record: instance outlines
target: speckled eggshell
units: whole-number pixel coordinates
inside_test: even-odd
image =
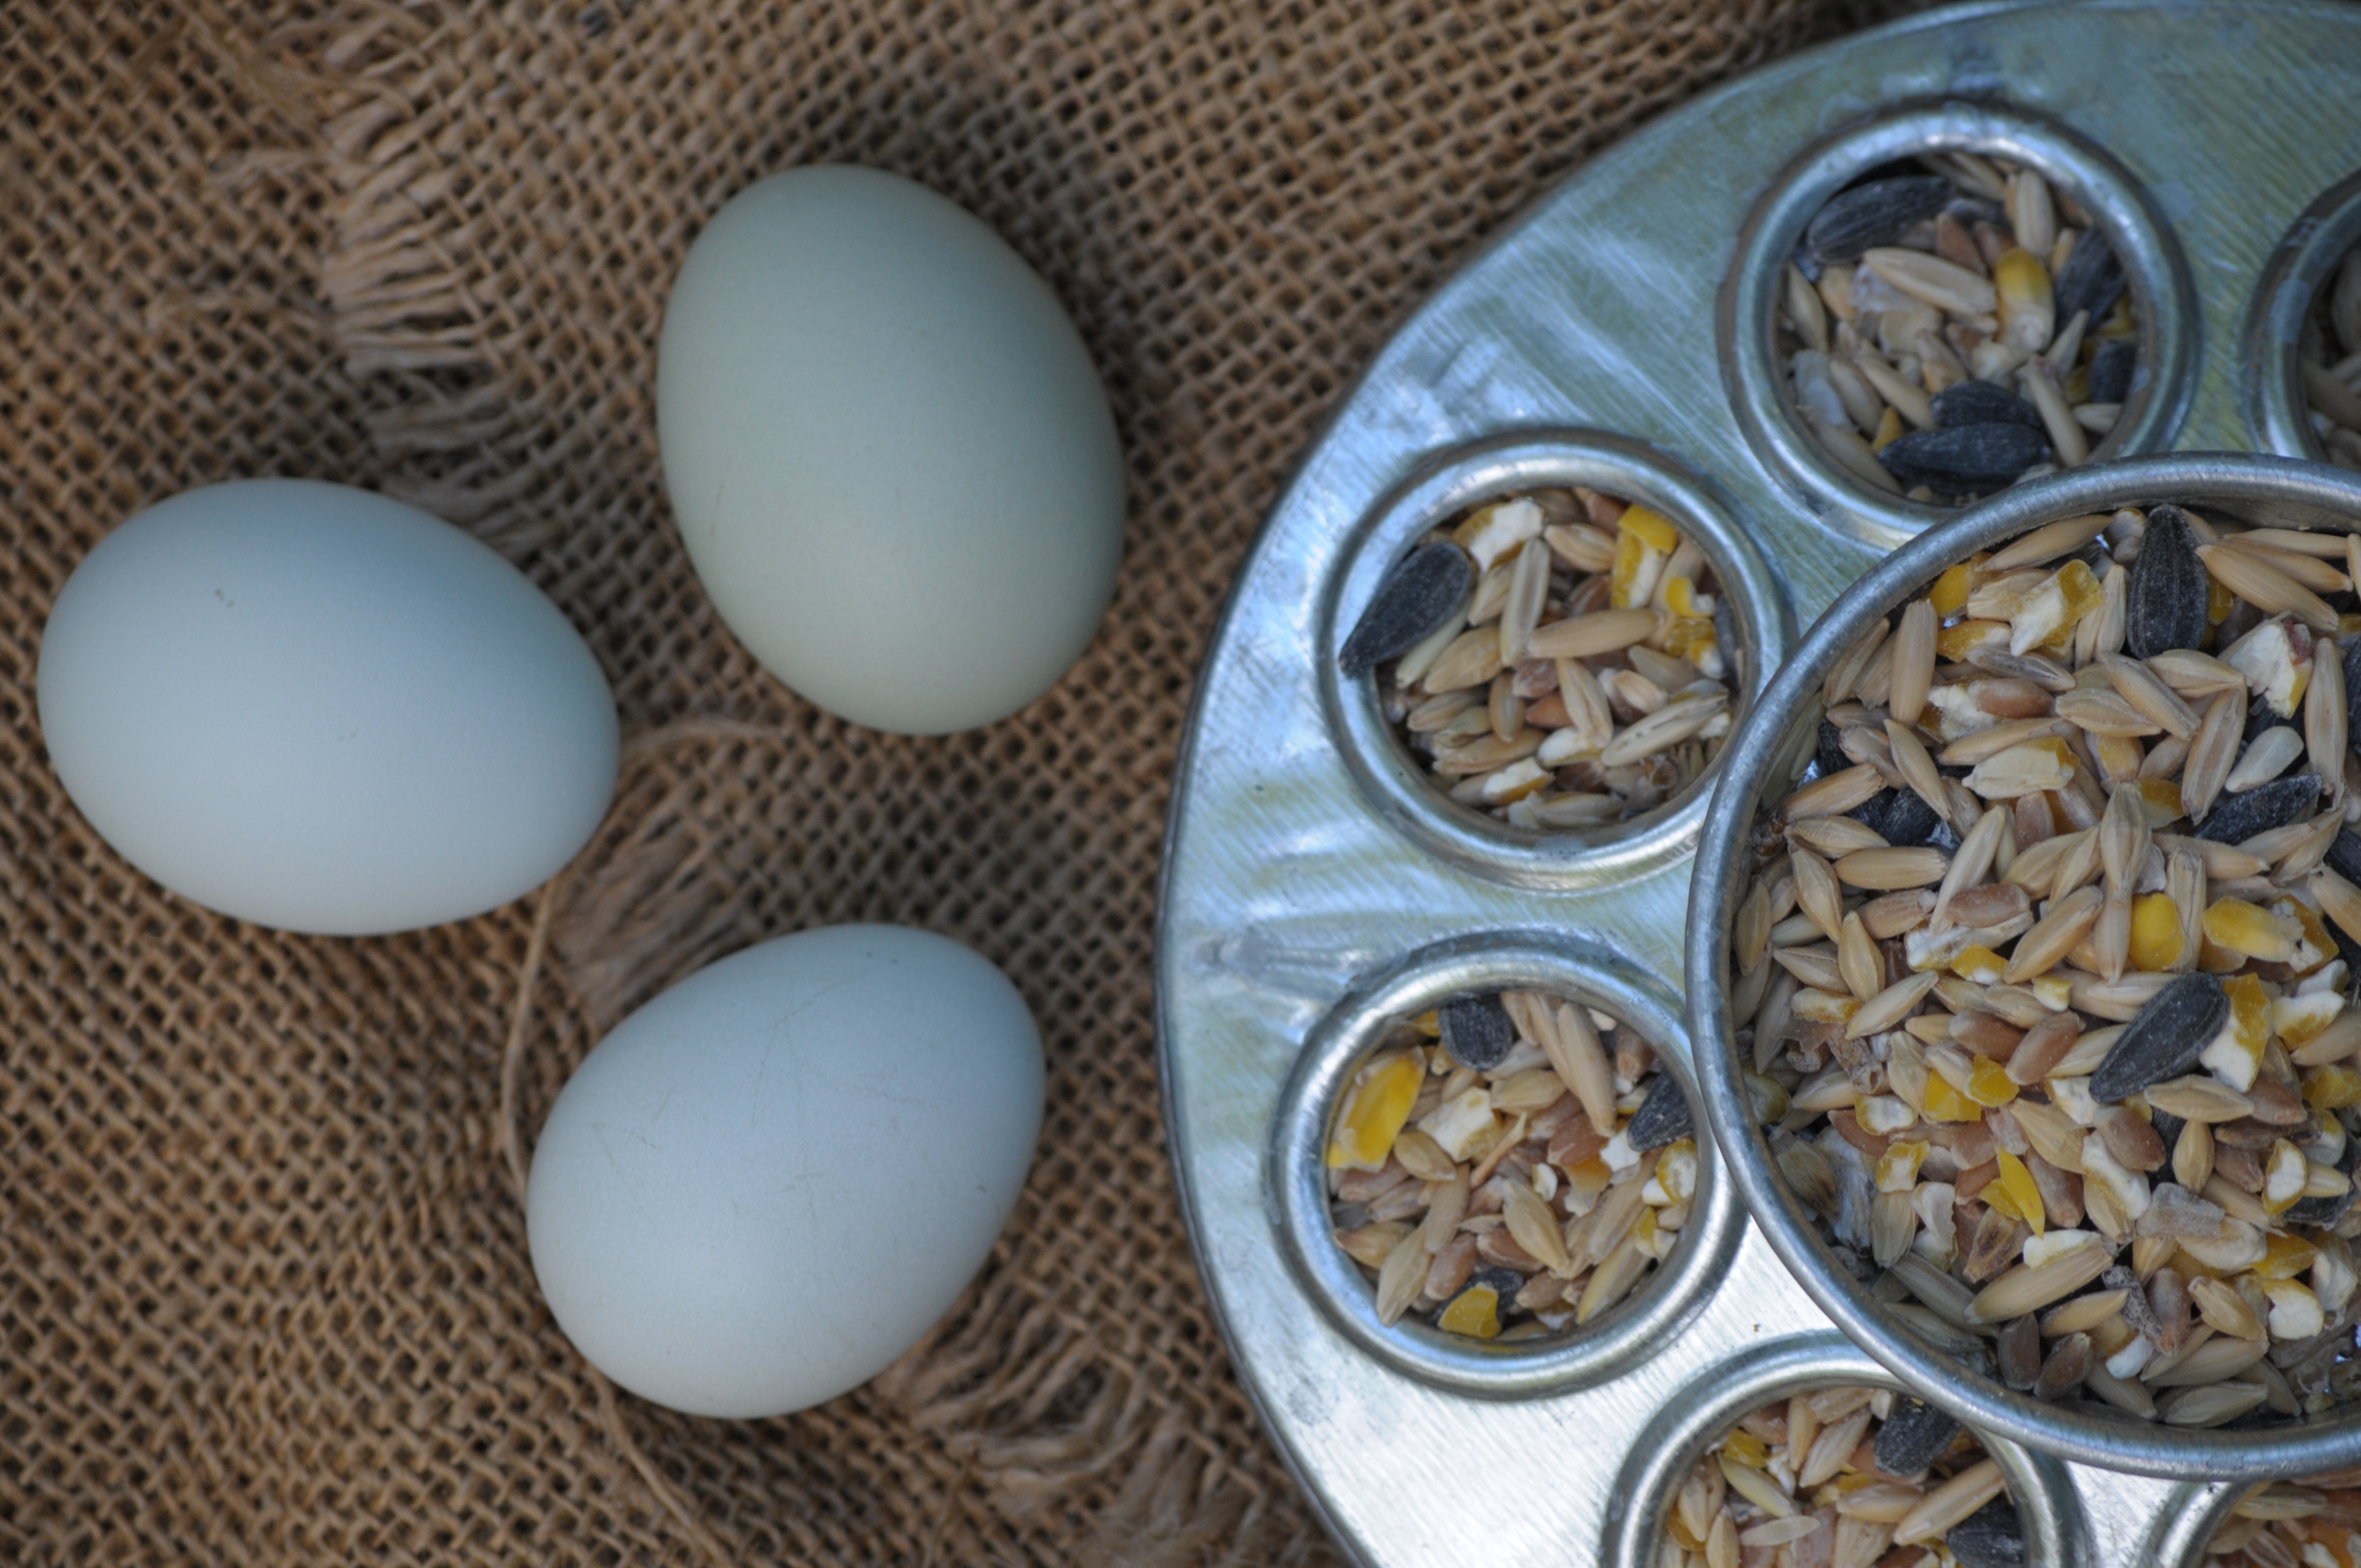
[[[567,863],[602,820],[617,778],[619,736],[614,704],[598,663],[563,614],[516,569],[482,543],[418,509],[373,492],[304,479],[256,479],[197,488],[148,507],[96,544],[62,587],[44,630],[38,672],[38,713],[49,754],[72,802],[114,850],[173,892],[243,920],[309,933],[366,936],[478,915],[529,892]]]
[[[1030,1163],[1044,1105],[1040,1038],[1021,996],[997,969],[960,943],[921,930],[848,925],[774,939],[712,964],[642,1007],[598,1043],[560,1094],[533,1151],[526,1213],[533,1266],[558,1326],[590,1362],[628,1390],[686,1413],[741,1419],[777,1415],[821,1403],[868,1380],[907,1349],[952,1305],[1006,1223]]]
[[[1087,645],[1109,599],[1121,548],[1126,479],[1108,403],[1082,341],[1046,283],[992,230],[952,203],[898,175],[848,166],[813,166],[761,180],[727,203],[693,244],[668,301],[660,347],[657,404],[665,482],[689,557],[725,622],[763,664],[797,692],[845,718],[883,730],[937,735],[985,724],[1023,707],[1055,684]]]

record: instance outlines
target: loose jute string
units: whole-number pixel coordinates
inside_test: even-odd
[[[554,876],[538,894],[525,949],[516,971],[514,995],[500,1071],[500,1144],[517,1201],[522,1206],[529,1191],[530,1161],[520,1128],[520,1080],[554,914],[580,862],[578,859]],[[730,1562],[729,1552],[673,1484],[656,1468],[625,1422],[613,1384],[601,1371],[583,1359],[581,1368],[596,1389],[601,1420],[611,1442],[708,1562],[721,1565]],[[636,764],[672,748],[697,742],[769,740],[774,733],[753,724],[716,717],[694,717],[627,737],[619,760],[619,777]]]

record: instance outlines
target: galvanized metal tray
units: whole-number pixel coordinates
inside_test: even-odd
[[[1971,135],[2089,181],[2148,297],[2151,385],[2125,419],[2151,450],[2297,449],[2279,344],[2334,238],[2361,224],[2346,178],[2361,164],[2361,6],[2089,0],[2089,4],[1979,5],[1933,14],[1781,62],[1693,103],[1597,159],[1470,259],[1381,353],[1305,458],[1245,565],[1201,683],[1176,784],[1162,901],[1159,1018],[1167,1116],[1191,1233],[1235,1360],[1271,1432],[1344,1549],[1367,1564],[1646,1563],[1670,1485],[1735,1413],[1798,1384],[1889,1379],[1813,1306],[1749,1223],[1708,1149],[1689,1232],[1659,1277],[1592,1337],[1537,1354],[1506,1354],[1376,1324],[1363,1284],[1327,1243],[1315,1158],[1329,1095],[1384,1016],[1462,986],[1528,982],[1584,996],[1643,1028],[1686,1080],[1681,951],[1690,866],[1707,791],[1595,844],[1494,832],[1431,796],[1385,737],[1366,688],[1335,677],[1334,652],[1389,561],[1440,511],[1509,483],[1574,479],[1664,502],[1706,537],[1741,627],[1750,696],[1806,621],[1925,517],[1850,496],[1798,451],[1752,335],[1764,298],[1740,257],[1788,243],[1780,226],[1906,135]],[[1995,1440],[2039,1563],[2192,1563],[2236,1487],[2148,1481],[2059,1463]]]

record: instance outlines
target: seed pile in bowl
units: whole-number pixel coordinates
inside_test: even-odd
[[[2081,465],[2114,428],[2137,367],[2137,325],[2125,269],[2102,226],[2037,170],[1960,151],[1877,170],[1832,198],[1808,225],[1786,275],[1776,322],[1789,396],[1805,426],[1834,462],[1867,486],[1930,504],[1961,504],[2036,473]]]
[[[1956,565],[1842,656],[1827,675],[1815,740],[1753,829],[1732,937],[1733,1010],[1748,1088],[1786,1185],[1820,1216],[1842,1255],[1915,1333],[2040,1398],[2096,1401],[2177,1425],[2204,1426],[2326,1410],[2356,1386],[2354,1171],[2361,1125],[2361,1014],[2349,1006],[2361,920],[2361,780],[2348,741],[2361,728],[2361,639],[2345,535],[2279,532],[2164,505],[2056,521]]]
[[[1446,1332],[1486,1342],[1532,1339],[1587,1325],[1627,1297],[1676,1244],[1696,1192],[1698,1157],[1686,1101],[1638,1032],[1574,1001],[1514,991],[1461,995],[1396,1028],[1349,1080],[1331,1121],[1325,1157],[1335,1239],[1372,1282],[1379,1318],[1389,1325],[1413,1312]]]
[[[1702,1459],[1679,1490],[1665,1522],[1661,1568],[1739,1568],[1742,1565],[1812,1564],[1818,1568],[2022,1568],[2026,1552],[2020,1522],[1998,1465],[1960,1423],[1932,1406],[1882,1388],[1839,1387],[1797,1395],[1751,1412]]]
[[[2329,461],[2361,471],[2361,247],[2345,255],[2319,292],[2298,345],[2298,365],[2312,425]]]
[[[2222,1568],[2308,1568],[2312,1565],[2355,1568],[2361,1561],[2361,1471],[2348,1470],[2290,1482],[2271,1483],[2251,1489],[2206,1545],[2207,1560]]]
[[[1726,682],[1729,620],[1709,561],[1670,519],[1650,508],[1587,489],[1542,488],[1483,501],[1428,535],[1395,565],[1339,653],[1346,674],[1374,672],[1384,714],[1402,743],[1453,800],[1526,830],[1559,830],[1603,825],[1649,812],[1675,795],[1708,767],[1731,723],[1731,692]]]

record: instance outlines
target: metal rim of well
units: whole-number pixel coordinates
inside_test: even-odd
[[[1571,428],[1510,431],[1437,454],[1368,511],[1353,532],[1321,597],[1313,639],[1323,714],[1350,772],[1377,813],[1422,849],[1459,868],[1507,885],[1556,893],[1627,880],[1680,858],[1696,841],[1719,759],[1666,804],[1637,817],[1593,829],[1547,834],[1519,828],[1449,800],[1418,768],[1384,718],[1373,676],[1345,677],[1336,660],[1347,635],[1388,574],[1418,538],[1452,514],[1489,497],[1526,489],[1576,484],[1643,502],[1672,519],[1706,553],[1737,622],[1741,648],[1728,651],[1736,720],[1747,712],[1794,641],[1794,616],[1782,583],[1731,507],[1703,477],[1654,447],[1611,433]]]
[[[1710,1139],[1697,1124],[1698,1184],[1680,1241],[1654,1273],[1593,1326],[1560,1339],[1495,1348],[1403,1320],[1389,1327],[1378,1321],[1370,1286],[1333,1240],[1323,1161],[1331,1108],[1354,1069],[1390,1026],[1454,995],[1477,990],[1528,989],[1547,992],[1598,1008],[1641,1030],[1687,1096],[1695,1123],[1697,1087],[1678,1000],[1610,952],[1534,932],[1509,931],[1460,937],[1421,950],[1356,985],[1312,1030],[1281,1095],[1266,1158],[1265,1184],[1280,1244],[1303,1288],[1347,1338],[1388,1366],[1433,1386],[1487,1398],[1519,1398],[1565,1392],[1606,1381],[1641,1366],[1651,1349],[1695,1316],[1726,1272],[1743,1232],[1743,1217]]]
[[[2361,526],[2361,477],[2321,464],[2242,454],[2180,454],[2096,465],[2025,483],[1912,540],[1854,584],[1821,615],[1730,742],[1695,867],[1685,952],[1688,1014],[1701,1102],[1737,1187],[1763,1234],[1808,1295],[1848,1335],[1918,1394],[1974,1427],[2077,1462],[2176,1480],[2258,1480],[2333,1470],[2361,1461],[2361,1402],[2329,1419],[2230,1430],[2186,1429],[2099,1416],[2034,1401],[1927,1347],[1898,1326],[1821,1242],[1814,1219],[1780,1180],[1737,1071],[1728,1002],[1727,934],[1743,890],[1734,882],[1759,801],[1773,774],[1799,755],[1795,721],[1816,698],[1826,672],[1867,627],[1973,551],[2059,518],[2170,499],[2284,527]]]
[[[1807,506],[1827,526],[1878,548],[1891,549],[1967,510],[1920,504],[1863,486],[1824,453],[1796,415],[1773,347],[1782,273],[1810,220],[1830,198],[1867,170],[1921,153],[1960,150],[2001,156],[2033,168],[2066,189],[2103,225],[2128,276],[2142,350],[2127,415],[2094,451],[2095,460],[2163,450],[2179,432],[2194,393],[2201,337],[2195,280],[2171,227],[2134,178],[2106,150],[2063,125],[2017,106],[1949,99],[1901,104],[1826,136],[1801,151],[1772,181],[1741,226],[1732,264],[1717,302],[1716,332],[1727,388],[1741,431],[1769,467],[1800,490]]]
[[[2239,364],[2241,400],[2253,437],[2261,448],[2282,455],[2320,460],[2325,455],[2308,419],[2298,358],[2299,338],[2319,291],[2339,262],[2361,239],[2361,171],[2357,171],[2324,191],[2290,226],[2273,251],[2257,283],[2240,343]]]
[[[1908,1393],[1907,1386],[1839,1334],[1825,1332],[1773,1340],[1751,1350],[1667,1398],[1631,1452],[1614,1486],[1601,1557],[1602,1568],[1653,1568],[1664,1519],[1696,1462],[1748,1412],[1782,1398],[1834,1387],[1861,1384]],[[2002,1469],[2026,1537],[2026,1568],[2070,1568],[2090,1557],[2089,1527],[2079,1496],[2059,1462],[1979,1429],[1973,1433]]]

